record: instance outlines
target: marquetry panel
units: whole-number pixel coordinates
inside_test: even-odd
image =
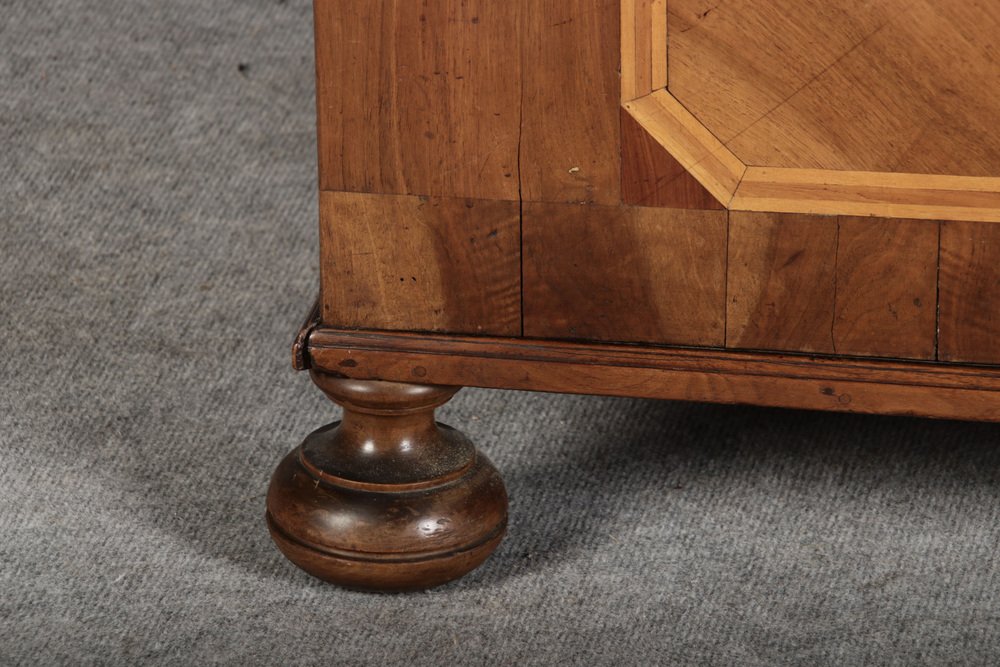
[[[383,329],[418,330],[520,336],[520,270],[519,205],[514,202],[321,192],[320,204],[321,228],[321,321],[332,326]]]
[[[1000,28],[1000,5],[990,2],[970,3],[964,0],[829,0],[818,4],[795,0],[717,3],[700,0],[670,0],[669,51],[670,91],[746,164],[757,166],[989,176],[1000,174],[1000,134],[996,130],[1000,100],[994,92],[1000,84],[1000,60],[994,47]]]
[[[668,56],[667,0],[621,0],[621,101],[626,102],[647,95],[655,90],[667,87],[668,74],[667,70]]]
[[[972,177],[924,174],[912,174],[748,167],[730,204],[731,210],[801,213],[828,215],[872,216],[934,220],[1000,221],[1000,177]]]
[[[724,345],[726,212],[549,204],[525,204],[523,225],[524,245],[524,331],[526,336],[716,346]]]
[[[637,100],[623,104],[624,110],[664,149],[679,163],[721,204],[726,205],[731,201],[746,170],[745,165],[664,89]],[[637,174],[629,173],[624,177],[629,180],[637,179]]]
[[[622,201],[630,205],[681,208],[721,210],[725,208],[673,155],[650,135],[646,128],[639,124],[625,108],[621,110],[622,143],[621,149],[622,169]]]

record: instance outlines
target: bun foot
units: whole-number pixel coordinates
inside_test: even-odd
[[[267,501],[267,522],[274,542],[290,561],[315,577],[349,588],[374,591],[406,591],[433,587],[463,576],[481,564],[501,542],[507,523],[507,494],[498,472],[462,433],[434,421],[434,409],[448,401],[459,388],[344,379],[313,371],[313,381],[333,400],[344,407],[343,420],[314,431],[280,463],[271,480]]]

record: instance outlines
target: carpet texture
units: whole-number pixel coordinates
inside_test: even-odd
[[[309,431],[336,417],[336,410],[289,363],[289,345],[318,285],[311,11],[307,1],[0,0],[0,563],[0,664],[479,665],[986,665],[1000,661],[1000,526],[1000,430],[997,426],[647,401],[465,390],[442,411],[441,419],[466,431],[502,469],[511,495],[510,535],[492,559],[465,580],[428,593],[386,597],[347,592],[316,582],[284,561],[270,543],[263,519],[264,492],[273,466]]]

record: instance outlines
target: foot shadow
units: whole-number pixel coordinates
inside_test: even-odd
[[[876,505],[919,493],[957,503],[972,488],[995,506],[1000,504],[1000,424],[991,424],[616,398],[534,396],[511,399],[507,419],[527,418],[520,428],[476,435],[503,474],[511,497],[511,520],[507,539],[487,563],[463,580],[463,585],[490,587],[510,578],[543,573],[571,560],[585,558],[607,542],[627,541],[634,523],[671,520],[673,506],[701,503],[707,513],[727,510],[711,500],[736,485],[765,485],[797,494],[818,505],[836,503],[838,497],[877,493]]]

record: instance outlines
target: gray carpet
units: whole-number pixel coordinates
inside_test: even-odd
[[[0,0],[0,519],[0,664],[523,665],[728,665],[997,664],[999,652],[1000,429],[996,426],[644,401],[464,390],[443,412],[442,419],[468,431],[505,474],[511,497],[510,536],[490,561],[467,579],[429,593],[374,597],[322,585],[287,564],[270,544],[263,520],[263,496],[272,467],[306,433],[337,414],[305,378],[289,369],[289,344],[317,286],[311,19],[306,1]]]

